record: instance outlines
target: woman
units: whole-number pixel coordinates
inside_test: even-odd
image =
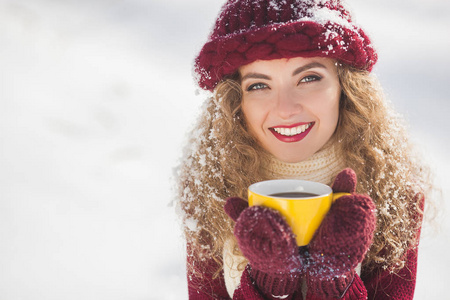
[[[400,120],[388,106],[375,79],[370,72],[378,57],[364,32],[352,23],[349,13],[338,0],[296,1],[230,0],[224,5],[209,39],[196,59],[196,71],[199,86],[214,93],[204,106],[202,118],[193,133],[185,159],[179,170],[179,190],[187,243],[188,286],[190,299],[367,299],[412,299],[415,285],[417,254],[424,195],[428,185],[424,168],[411,156],[409,144]],[[258,207],[247,208],[245,200],[248,186],[259,181],[278,178],[292,178],[310,180],[332,185],[335,191],[351,192],[350,196],[339,199],[333,206],[308,246],[299,248],[295,246],[293,234],[281,216],[275,211]]]

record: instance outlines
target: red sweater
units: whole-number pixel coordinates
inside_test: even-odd
[[[417,248],[408,251],[405,267],[395,274],[391,274],[388,270],[375,272],[369,276],[361,278],[357,275],[341,300],[374,299],[378,300],[383,299],[413,299],[414,291],[416,282],[417,260]],[[198,265],[197,271],[201,271],[202,275],[202,279],[197,279],[188,271],[188,284],[189,300],[231,299],[229,296],[225,286],[223,274],[215,279],[203,271],[214,269],[214,263],[212,259],[202,266]],[[257,286],[253,283],[248,271],[244,271],[241,278],[240,285],[235,291],[232,299],[239,300],[261,300],[265,299],[259,291]],[[299,288],[299,291],[287,299],[298,300],[304,300]],[[318,299],[313,296],[305,300],[313,300]]]

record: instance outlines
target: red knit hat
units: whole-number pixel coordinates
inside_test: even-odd
[[[218,83],[227,75],[233,74],[241,66],[259,60],[299,57],[329,57],[357,68],[370,71],[377,60],[377,55],[365,33],[351,21],[350,15],[339,0],[228,0],[223,7],[208,40],[195,60],[195,73],[200,87],[206,90],[213,90]]]

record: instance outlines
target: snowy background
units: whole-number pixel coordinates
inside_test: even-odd
[[[211,0],[0,0],[0,300],[94,299],[98,300],[187,299],[182,238],[174,208],[169,206],[172,193],[170,178],[188,129],[195,119],[203,99],[196,95],[196,88],[191,77],[192,59],[206,39],[222,1]],[[449,194],[450,147],[448,116],[450,112],[449,80],[450,62],[450,2],[446,0],[409,0],[407,7],[402,0],[353,1],[348,1],[355,14],[355,20],[365,28],[379,50],[379,62],[374,70],[396,107],[410,121],[412,134],[432,166],[443,189],[443,204],[440,231],[425,230],[421,246],[416,299],[448,299],[449,268],[450,226],[445,201]]]

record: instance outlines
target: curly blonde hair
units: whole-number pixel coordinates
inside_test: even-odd
[[[423,199],[428,187],[427,170],[414,158],[401,117],[395,114],[384,97],[376,77],[365,71],[354,69],[346,65],[336,64],[342,91],[338,126],[331,140],[339,149],[347,166],[351,167],[358,176],[358,193],[370,194],[377,207],[377,229],[372,246],[367,254],[362,267],[363,276],[379,268],[388,269],[395,272],[404,267],[406,251],[417,246],[423,213]],[[185,232],[189,251],[188,267],[193,274],[197,268],[192,266],[212,257],[217,265],[217,270],[212,270],[216,277],[223,268],[222,256],[225,240],[234,240],[233,251],[239,254],[232,232],[234,223],[225,213],[223,209],[226,197],[239,196],[246,199],[247,187],[252,183],[268,179],[263,167],[268,161],[270,156],[249,133],[241,108],[242,91],[238,73],[231,77],[224,80],[216,87],[214,96],[206,101],[200,121],[192,132],[185,158],[179,169],[179,182],[178,186],[181,210],[184,215]]]

